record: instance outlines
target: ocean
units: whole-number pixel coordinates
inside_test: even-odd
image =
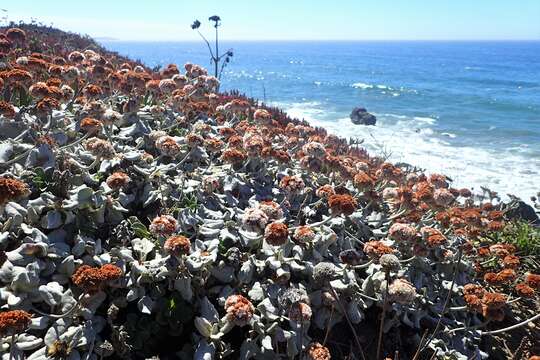
[[[508,192],[527,200],[540,190],[540,42],[439,42],[414,41],[392,42],[388,41],[344,42],[222,42],[221,49],[234,48],[234,57],[222,74],[222,90],[237,89],[246,94],[282,108],[294,117],[300,118],[340,136],[364,139],[364,145],[372,154],[384,156],[395,162],[405,162],[432,172],[442,173],[452,178],[456,187],[468,187],[478,191],[484,186],[496,191],[505,199]],[[206,45],[202,42],[150,42],[102,41],[107,48],[140,60],[150,66],[192,62],[211,68]],[[353,125],[349,119],[352,107],[363,106],[378,118],[376,126]]]

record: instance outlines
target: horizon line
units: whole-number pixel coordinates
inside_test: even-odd
[[[235,41],[240,42],[540,42],[540,38],[522,38],[518,39],[508,38],[492,39],[490,38],[486,39],[482,38],[474,39],[455,39],[451,38],[445,39],[229,39],[225,38],[219,40],[225,42]],[[135,42],[192,42],[194,43],[202,41],[199,39],[127,39],[113,38],[105,36],[90,36],[97,41],[112,41]]]

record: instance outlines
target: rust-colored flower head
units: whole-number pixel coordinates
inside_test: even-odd
[[[204,140],[202,136],[198,134],[192,133],[190,133],[186,135],[185,140],[187,145],[191,148],[199,147],[203,145],[204,144]]]
[[[86,292],[91,293],[99,291],[103,285],[110,281],[118,279],[122,276],[122,270],[116,266],[111,264],[107,264],[97,268],[86,265],[82,265],[75,271],[71,278],[74,284],[82,289]]]
[[[390,300],[402,304],[409,304],[413,303],[416,297],[416,289],[411,283],[404,279],[397,279],[392,282],[388,288],[388,295]]]
[[[502,258],[506,257],[506,256],[514,253],[515,252],[515,248],[513,245],[509,244],[494,244],[496,245],[491,245],[489,248],[489,252],[492,254]]]
[[[49,86],[44,82],[38,82],[29,87],[29,95],[39,100],[48,96],[49,96]]]
[[[355,199],[351,195],[347,194],[337,194],[331,195],[328,199],[328,204],[330,208],[331,215],[340,215],[342,214],[347,216],[352,214],[357,208],[357,203]]]
[[[272,115],[267,110],[263,109],[257,109],[254,113],[253,117],[254,117],[255,120],[258,120],[264,123],[267,123],[270,119],[271,121]]]
[[[307,304],[302,302],[292,304],[289,310],[288,315],[289,319],[296,322],[300,323],[304,323],[309,322],[312,316],[312,311],[311,307]]]
[[[537,290],[540,290],[540,275],[536,274],[528,273],[525,277],[525,283],[531,287]]]
[[[400,223],[394,223],[390,228],[388,232],[389,237],[394,240],[401,242],[414,241],[417,236],[417,231],[412,225]]]
[[[292,176],[285,176],[281,179],[279,184],[280,188],[289,193],[292,194],[301,192],[305,187],[305,183],[299,175],[294,175]]]
[[[180,153],[181,149],[179,145],[173,137],[169,136],[161,136],[156,140],[155,145],[156,147],[163,155],[171,157],[175,157],[176,156]]]
[[[85,145],[85,149],[95,156],[104,159],[111,159],[115,156],[115,152],[114,148],[110,142],[102,139],[96,138],[92,138],[87,141]]]
[[[250,157],[258,157],[261,153],[264,147],[264,140],[260,135],[248,133],[244,136],[243,141],[243,146],[244,148],[247,152]]]
[[[19,310],[12,310],[10,311],[6,311],[0,312],[0,336],[7,336],[23,332],[27,329],[31,322],[31,314],[25,311]]]
[[[1,115],[7,118],[14,118],[16,114],[16,112],[14,106],[7,102],[2,100],[0,100],[0,115]]]
[[[266,226],[265,230],[264,237],[267,243],[274,246],[280,246],[286,243],[288,238],[289,233],[287,225],[281,222],[272,222]]]
[[[170,236],[165,242],[164,245],[164,249],[169,253],[174,255],[179,256],[183,254],[189,254],[191,244],[189,239],[184,236],[180,235]]]
[[[219,139],[215,138],[211,137],[213,138],[208,138],[204,140],[204,147],[211,153],[217,153],[222,150],[223,146],[224,148],[224,142]]]
[[[177,87],[175,82],[171,79],[162,79],[159,83],[159,87],[160,91],[164,94],[171,94]]]
[[[225,304],[225,308],[227,315],[228,320],[232,322],[236,325],[241,327],[247,325],[251,321],[255,309],[251,302],[248,299],[241,295],[232,295],[227,298]]]
[[[506,295],[499,293],[492,292],[488,292],[484,294],[481,300],[482,302],[482,314],[486,319],[498,321],[502,321],[504,318],[504,313],[503,309],[506,305],[507,297]]]
[[[434,228],[425,226],[427,227],[421,227],[420,232],[424,241],[431,247],[437,247],[443,245],[446,241],[446,237],[438,230]]]
[[[0,179],[0,206],[8,202],[20,199],[26,197],[30,195],[30,191],[26,183],[19,180],[1,176]]]
[[[378,259],[384,254],[389,254],[394,252],[395,250],[389,246],[386,245],[380,241],[374,240],[365,243],[364,246],[363,250],[366,255],[373,259]]]
[[[169,215],[162,215],[154,218],[151,223],[149,227],[150,232],[151,232],[155,235],[164,236],[168,236],[173,234],[176,230],[178,225],[177,220],[173,217]]]
[[[112,174],[107,178],[106,182],[109,187],[114,190],[118,190],[125,187],[129,183],[131,179],[130,178],[126,173],[119,171]]]
[[[221,157],[221,159],[226,163],[228,163],[234,166],[238,166],[242,165],[247,158],[247,156],[244,152],[237,149],[230,149],[232,148],[224,150]]]
[[[70,62],[79,63],[83,62],[86,58],[85,58],[84,54],[78,51],[73,51],[68,55],[68,59]]]
[[[267,215],[268,219],[272,221],[281,219],[284,216],[283,211],[278,203],[268,200],[262,200],[258,205],[259,209],[260,209]]]
[[[39,116],[43,116],[51,114],[53,110],[59,109],[60,105],[59,101],[54,98],[50,97],[46,97],[37,102],[35,109],[36,107],[36,112]]]
[[[375,182],[373,178],[365,172],[363,171],[359,171],[354,177],[353,182],[356,187],[363,191],[371,189],[374,186]]]
[[[317,342],[312,342],[309,346],[307,350],[307,359],[310,360],[331,360],[331,355],[329,349],[321,344]]]
[[[259,208],[249,208],[245,210],[242,218],[242,222],[245,229],[249,231],[256,232],[262,232],[265,228],[269,220],[267,214]]]
[[[315,233],[310,226],[301,226],[296,229],[294,233],[293,238],[296,243],[303,244],[312,242],[315,238]]]
[[[434,191],[433,195],[433,199],[435,203],[439,206],[443,207],[451,205],[454,201],[455,197],[448,189],[444,188],[439,188]]]
[[[325,157],[326,153],[326,150],[323,144],[322,144],[318,142],[312,141],[307,143],[302,147],[302,151],[308,156],[312,158],[320,159],[321,160]]]
[[[449,185],[446,176],[439,174],[431,174],[429,177],[429,183],[434,187],[437,189],[442,188],[448,188]]]
[[[329,184],[327,184],[318,188],[315,193],[317,197],[321,198],[326,199],[330,196],[335,194],[335,191],[333,186]]]
[[[518,295],[525,298],[533,297],[535,293],[535,290],[531,287],[525,283],[520,283],[515,286],[515,290]]]
[[[102,123],[98,120],[93,118],[87,117],[82,119],[80,123],[80,127],[83,131],[91,134],[95,134],[101,131],[102,127]]]

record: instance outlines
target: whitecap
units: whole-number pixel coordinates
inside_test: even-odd
[[[354,83],[350,86],[352,87],[362,89],[372,89],[373,87],[373,85],[360,82],[356,83]]]
[[[444,132],[440,134],[443,136],[446,136],[450,138],[455,138],[458,136],[452,133]]]
[[[309,121],[312,125],[326,128],[329,132],[343,137],[365,139],[363,146],[373,155],[388,156],[389,160],[395,162],[405,162],[424,169],[429,173],[443,173],[454,180],[453,186],[473,188],[478,190],[483,186],[499,193],[503,199],[508,192],[526,200],[540,190],[536,180],[540,174],[540,159],[505,148],[479,148],[471,146],[457,146],[451,142],[444,141],[441,135],[452,138],[452,133],[437,134],[430,126],[437,120],[429,117],[413,117],[397,114],[374,114],[379,118],[376,126],[353,125],[348,117],[325,121],[323,106],[311,102],[282,105],[289,115]],[[527,174],[527,176],[514,176],[510,174]]]

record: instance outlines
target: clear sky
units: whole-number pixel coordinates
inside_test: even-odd
[[[328,40],[332,39],[351,40],[438,40],[453,39],[458,40],[495,39],[540,39],[540,0],[307,0],[118,0],[13,0],[1,2],[0,8],[7,10],[9,20],[28,20],[32,18],[63,29],[86,34],[96,37],[110,37],[123,40],[197,40],[197,35],[188,27],[195,18],[203,22],[202,31],[210,31],[208,17],[217,13],[223,20],[222,35],[225,39],[246,40]]]

